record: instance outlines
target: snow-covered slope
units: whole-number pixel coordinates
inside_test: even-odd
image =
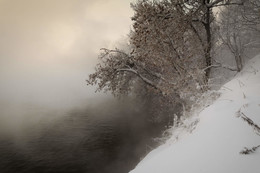
[[[253,120],[256,125],[260,126],[260,55],[249,61],[246,67],[232,80],[223,86],[220,91],[221,95],[212,105],[206,108],[197,116],[193,117],[194,120],[199,120],[195,129],[181,134],[177,138],[175,134],[163,145],[149,153],[130,173],[244,173],[248,172],[253,173],[260,173],[260,147],[253,153],[247,155],[239,153],[246,147],[249,148],[260,145],[260,134],[242,118],[245,116]]]

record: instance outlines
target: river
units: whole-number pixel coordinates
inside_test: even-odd
[[[108,105],[103,108],[105,104],[82,110],[74,110],[59,118],[52,122],[48,122],[43,120],[25,129],[24,134],[17,138],[6,135],[0,136],[0,173],[7,173],[15,172],[24,173],[114,173],[125,173],[133,169],[140,160],[145,154],[158,145],[152,138],[159,136],[162,130],[162,126],[155,126],[149,119],[144,110],[134,108],[127,105],[124,106],[115,104]]]

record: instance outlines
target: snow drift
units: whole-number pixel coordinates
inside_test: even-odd
[[[220,89],[221,95],[214,103],[206,108],[197,115],[194,115],[180,127],[174,131],[172,136],[166,143],[149,153],[130,173],[215,173],[243,173],[247,172],[254,173],[259,173],[260,169],[260,147],[255,149],[255,151],[249,154],[242,154],[241,151],[245,151],[245,147],[249,149],[260,145],[260,133],[246,122],[242,117],[245,116],[252,120],[256,125],[260,126],[260,54],[254,58],[250,60],[246,66],[234,79],[227,83]],[[184,128],[186,124],[188,124],[188,128]]]

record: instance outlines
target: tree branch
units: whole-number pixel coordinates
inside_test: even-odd
[[[201,70],[205,71],[210,68],[220,68],[218,67],[223,68],[233,71],[238,71],[237,68],[232,67],[218,63],[219,64],[215,64],[207,67]]]
[[[117,49],[113,50],[105,48],[101,48],[100,50],[105,52],[106,54],[113,53],[118,53],[130,58],[133,57],[124,52]]]
[[[224,1],[222,0],[216,0],[210,3],[205,2],[207,3],[206,4],[207,8],[212,8],[221,6],[232,5],[242,5],[245,3],[243,1],[239,2],[230,2],[230,0],[229,1],[225,3],[221,3],[222,2]],[[221,4],[219,4],[220,2]]]
[[[193,31],[197,36],[203,48],[205,48],[205,46],[204,42],[203,42],[201,37],[196,29],[192,24],[192,22],[190,25]]]
[[[117,69],[116,72],[129,72],[135,74],[137,76],[144,82],[150,86],[160,91],[161,92],[162,92],[161,89],[150,80],[143,76],[135,70],[134,69],[124,68],[122,69]]]

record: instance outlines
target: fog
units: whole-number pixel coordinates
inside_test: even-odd
[[[1,128],[9,132],[14,131],[19,131],[20,126],[30,123],[37,122],[38,119],[47,118],[64,114],[64,112],[91,104],[97,99],[105,96],[102,94],[94,94],[95,88],[87,86],[85,81],[89,73],[93,72],[95,64],[97,63],[97,56],[100,48],[105,47],[114,47],[117,41],[124,39],[130,29],[131,22],[130,18],[133,13],[130,7],[130,0],[33,0],[0,0],[0,90],[0,122]]]

